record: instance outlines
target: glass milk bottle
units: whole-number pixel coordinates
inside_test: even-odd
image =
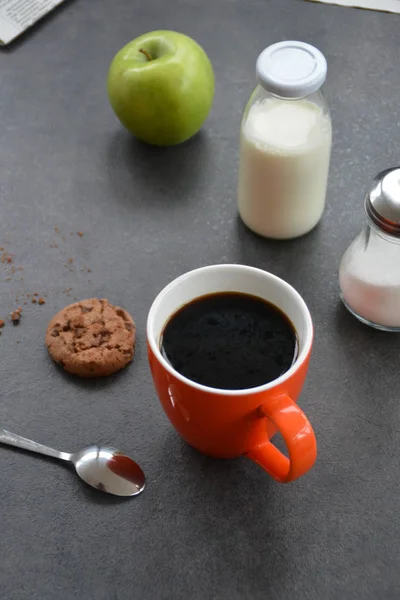
[[[258,57],[256,71],[259,84],[251,96],[244,112],[241,128],[238,193],[238,211],[244,223],[257,234],[274,239],[290,239],[306,234],[318,224],[324,209],[330,159],[332,131],[329,110],[321,91],[327,72],[327,63],[321,52],[309,44],[285,41],[266,48]]]
[[[350,312],[365,324],[388,331],[400,331],[400,168],[392,168],[379,173],[374,180],[371,188],[365,199],[366,225],[346,251],[341,260],[339,271],[339,281],[341,298]]]

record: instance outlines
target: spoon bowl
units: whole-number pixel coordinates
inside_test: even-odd
[[[139,465],[129,457],[112,447],[101,447],[97,445],[91,446],[72,454],[59,451],[14,434],[0,428],[0,443],[6,444],[68,462],[73,464],[79,477],[85,482],[96,489],[116,496],[127,497],[135,496],[143,491],[145,484],[145,476]]]
[[[134,496],[142,492],[145,486],[145,477],[143,472],[139,465],[130,458],[119,451],[111,447],[91,446],[71,455],[70,461],[74,464],[77,473],[81,479],[91,486],[101,491],[124,497],[130,496]]]

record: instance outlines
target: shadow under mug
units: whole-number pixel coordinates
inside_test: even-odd
[[[294,288],[281,279],[263,270],[243,265],[224,264],[205,267],[191,271],[177,278],[164,288],[155,299],[150,309],[147,322],[147,338],[149,362],[155,386],[163,408],[172,425],[187,443],[205,454],[219,458],[234,458],[244,455],[254,461],[279,482],[290,482],[305,474],[313,465],[316,459],[317,451],[314,432],[306,416],[296,403],[306,377],[313,340],[313,326],[309,311],[303,299]],[[227,390],[211,388],[192,381],[180,374],[165,360],[160,351],[160,340],[163,329],[169,319],[179,308],[201,296],[220,292],[241,292],[257,296],[276,305],[289,317],[297,332],[299,349],[297,358],[291,368],[276,380],[255,388],[240,390]],[[283,454],[270,440],[279,431],[287,447],[288,457]]]

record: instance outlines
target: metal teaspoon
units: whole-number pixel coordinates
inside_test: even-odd
[[[58,451],[12,433],[0,428],[0,443],[13,446],[69,462],[73,464],[79,477],[88,484],[98,490],[119,496],[134,496],[142,492],[145,486],[145,476],[139,465],[130,458],[114,448],[108,447],[91,446],[72,454]]]

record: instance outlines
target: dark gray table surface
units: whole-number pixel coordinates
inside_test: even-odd
[[[87,488],[61,464],[0,447],[0,600],[263,599],[398,599],[400,595],[399,454],[400,441],[399,336],[371,331],[347,314],[338,300],[337,269],[341,255],[363,223],[363,196],[371,178],[381,169],[399,163],[400,16],[321,5],[295,0],[168,0],[99,0],[95,3],[72,0],[0,55],[0,245],[15,256],[12,265],[0,263],[0,319],[23,302],[20,295],[36,292],[45,297],[46,305],[24,304],[20,326],[6,325],[0,337],[0,424],[7,429],[69,452],[96,441],[115,445],[135,457],[147,473],[148,487],[140,497],[121,503]],[[224,262],[244,263],[270,270],[293,284],[309,303],[317,333],[309,376],[300,402],[315,428],[320,452],[314,471],[293,485],[278,485],[249,460],[217,461],[198,454],[179,440],[162,411],[153,388],[146,357],[145,325],[148,308],[158,291],[177,275],[201,265]],[[333,116],[334,142],[327,208],[319,228],[302,239],[285,243],[268,242],[253,235],[239,222],[236,210],[237,141],[242,111],[254,85],[254,62],[260,50],[270,43],[291,37],[314,43],[326,54],[330,68],[326,90]],[[208,51],[217,75],[214,107],[202,132],[185,145],[163,150],[142,146],[123,131],[109,107],[105,86],[108,64],[121,45],[145,31],[160,28],[176,29],[194,37]],[[70,301],[96,296],[105,297],[131,311],[138,325],[137,351],[133,364],[118,376],[88,383],[67,376],[54,367],[44,347],[44,332],[51,316]]]

